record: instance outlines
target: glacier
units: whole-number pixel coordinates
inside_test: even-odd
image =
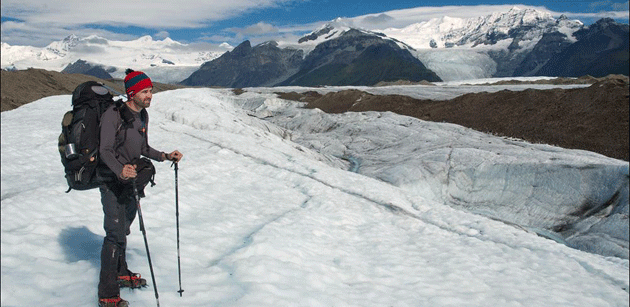
[[[497,64],[487,53],[474,50],[460,49],[438,49],[436,50],[418,50],[414,52],[416,57],[428,68],[433,71],[444,81],[450,81],[467,80],[491,78],[497,72]]]
[[[364,113],[326,114],[321,111],[290,107],[274,112],[276,102],[268,103],[257,98],[258,103],[245,102],[248,109],[260,112],[260,116],[291,132],[293,141],[333,157],[352,157],[361,161],[358,172],[408,190],[415,197],[428,199],[519,226],[572,247],[605,255],[628,258],[628,162],[584,151],[573,151],[542,144],[529,144],[519,140],[495,137],[456,125],[427,122],[390,113],[368,112]],[[431,87],[423,87],[424,91],[431,91]]]
[[[331,114],[300,108],[300,104],[278,98],[273,92],[247,90],[239,96],[228,89],[183,89],[155,94],[151,108],[151,145],[162,150],[180,149],[185,155],[179,166],[179,207],[181,231],[181,269],[183,297],[177,293],[178,286],[173,173],[169,163],[156,163],[156,187],[146,189],[147,197],[141,200],[160,301],[165,306],[509,306],[622,306],[628,304],[628,277],[627,240],[617,238],[628,222],[627,189],[628,163],[592,153],[496,137],[451,124],[426,122],[386,112]],[[69,94],[45,98],[1,114],[1,271],[1,306],[57,306],[71,302],[75,306],[92,306],[96,303],[100,247],[104,233],[98,190],[66,192],[57,145],[61,118],[70,106]],[[149,278],[143,238],[134,224],[128,243],[129,267]],[[133,306],[156,306],[152,283],[148,289],[120,293]],[[407,88],[419,95],[436,90],[428,86]],[[545,233],[543,227],[562,225],[565,232]],[[625,242],[625,256],[614,256]],[[583,245],[592,249],[577,250]]]

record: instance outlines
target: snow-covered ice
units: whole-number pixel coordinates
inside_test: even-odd
[[[443,81],[464,80],[487,78],[492,77],[496,72],[497,64],[487,53],[468,49],[440,49],[436,50],[421,50],[415,51],[415,56],[429,69],[435,72]]]
[[[156,187],[148,188],[142,206],[161,306],[628,306],[628,163],[592,153],[494,137],[455,125],[426,122],[390,113],[365,112],[334,115],[303,109],[268,92],[250,92],[237,96],[224,89],[184,89],[155,94],[151,109],[150,143],[159,150],[180,149],[185,155],[179,167],[179,196],[182,288],[186,291],[179,298],[174,197],[174,172],[168,163],[157,163]],[[1,114],[1,209],[1,306],[95,306],[103,228],[99,191],[95,190],[64,193],[67,187],[56,147],[62,115],[70,108],[70,95],[49,97]],[[135,221],[128,244],[129,266],[151,282],[142,236]],[[593,239],[594,247],[620,247],[626,257],[607,256],[571,248],[570,235]],[[156,306],[152,285],[147,289],[121,292],[132,306]],[[545,227],[566,218],[574,232],[554,235],[557,241],[540,236]],[[594,204],[609,203],[605,213],[575,215],[587,199]],[[625,238],[615,238],[625,224]]]
[[[281,92],[298,92],[313,91],[323,95],[329,93],[352,89],[364,91],[371,94],[378,95],[403,95],[418,99],[443,100],[448,100],[468,93],[485,92],[492,93],[505,90],[516,91],[531,89],[547,90],[557,88],[567,89],[588,87],[591,84],[571,84],[563,85],[541,84],[499,85],[487,85],[503,80],[507,78],[478,78],[453,81],[437,82],[432,85],[392,85],[379,87],[369,86],[327,86],[312,88],[307,88],[295,86],[271,87],[256,87],[246,88],[247,91],[263,94],[269,94]],[[510,77],[509,80],[528,81],[552,79],[556,77]]]

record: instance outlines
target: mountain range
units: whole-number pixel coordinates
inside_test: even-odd
[[[401,48],[396,42],[368,32],[355,29],[349,29],[342,32],[340,36],[317,44],[315,48],[305,56],[303,50],[289,47],[281,49],[276,42],[265,43],[252,48],[249,41],[244,42],[231,51],[212,61],[208,62],[181,83],[185,85],[198,85],[232,87],[243,87],[285,85],[306,86],[335,85],[373,85],[381,81],[396,81],[401,79],[413,81],[442,81],[436,74],[428,69],[406,49]]]
[[[84,38],[72,36],[43,48],[2,45],[2,70],[21,69],[32,67],[60,71],[85,73],[122,78],[126,67],[143,70],[159,82],[201,86],[246,87],[286,85],[305,86],[340,85],[372,85],[384,81],[447,81],[496,77],[525,76],[553,76],[576,77],[587,75],[599,77],[611,74],[628,74],[628,26],[605,18],[588,27],[578,20],[570,20],[565,16],[555,18],[547,13],[531,9],[520,9],[515,7],[507,11],[468,19],[454,18],[446,16],[398,29],[391,28],[375,31],[355,28],[339,19],[334,20],[293,42],[267,42],[252,46],[248,40],[234,48],[225,45],[226,52],[207,52],[169,39],[155,40],[148,36],[129,42],[111,41],[95,36]]]

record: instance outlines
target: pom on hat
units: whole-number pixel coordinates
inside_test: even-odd
[[[124,79],[125,89],[128,97],[130,98],[134,96],[138,92],[144,89],[149,87],[153,87],[151,80],[146,74],[140,71],[135,71],[130,69],[125,70],[126,76]]]

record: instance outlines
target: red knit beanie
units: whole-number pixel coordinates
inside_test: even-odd
[[[151,79],[144,73],[140,71],[134,71],[130,69],[126,69],[126,76],[124,79],[125,89],[128,97],[131,98],[137,93],[144,89],[149,87],[153,87]]]

